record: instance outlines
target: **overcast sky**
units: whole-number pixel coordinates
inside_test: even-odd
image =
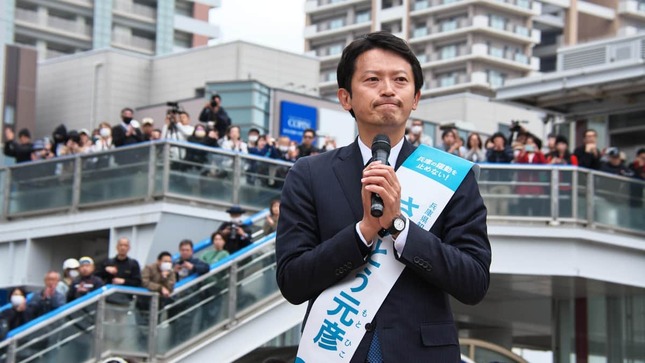
[[[304,0],[282,0],[278,1],[262,0],[222,0],[222,7],[211,10],[210,15],[210,22],[220,27],[222,42],[228,42],[238,40],[244,40],[250,42],[297,53],[303,53],[304,49],[303,33],[305,20],[304,9]]]

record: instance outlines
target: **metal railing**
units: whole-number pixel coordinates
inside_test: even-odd
[[[9,332],[7,340],[0,342],[0,361],[9,363],[51,361],[85,361],[89,359],[100,359],[115,353],[134,358],[156,359],[171,356],[191,344],[192,340],[226,329],[272,300],[280,298],[275,276],[275,234],[271,234],[211,266],[210,272],[201,276],[192,275],[178,282],[170,298],[160,298],[158,294],[142,288],[107,285]]]
[[[124,201],[144,203],[159,200],[177,200],[206,205],[230,206],[237,203],[253,210],[260,210],[267,207],[272,199],[279,198],[284,179],[292,163],[183,142],[161,141],[120,148],[106,152],[56,158],[50,161],[26,163],[0,169],[0,219],[5,221],[20,217],[73,212],[98,206],[121,205]],[[481,164],[479,183],[481,193],[488,208],[489,220],[497,223],[522,222],[576,223],[590,227],[624,231],[630,233],[645,234],[645,212],[644,181],[571,166],[511,164]]]

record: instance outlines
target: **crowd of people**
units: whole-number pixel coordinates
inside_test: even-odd
[[[168,251],[159,251],[156,261],[141,268],[139,262],[129,256],[131,241],[125,237],[119,238],[116,245],[116,254],[95,265],[93,257],[69,258],[62,263],[62,272],[51,270],[44,275],[44,288],[34,292],[31,299],[27,300],[28,292],[24,287],[15,287],[9,291],[10,308],[0,312],[0,340],[7,332],[79,298],[108,284],[135,287],[142,287],[159,294],[161,307],[171,302],[170,296],[173,292],[176,282],[194,274],[203,275],[210,271],[212,265],[251,244],[254,231],[251,225],[243,222],[242,217],[247,211],[237,204],[227,210],[231,220],[222,223],[210,236],[211,247],[198,257],[195,256],[194,245],[190,239],[180,240],[178,247],[178,257],[173,261],[172,254]],[[262,228],[264,234],[275,232],[279,216],[279,199],[271,202],[269,212]],[[114,294],[107,299],[107,303],[128,306],[134,301],[132,295],[124,294]],[[136,306],[141,310],[147,310],[147,301],[141,297]],[[179,313],[180,308],[176,308],[172,313]]]

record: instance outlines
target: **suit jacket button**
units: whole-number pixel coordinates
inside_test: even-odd
[[[366,331],[370,332],[374,330],[374,325],[371,323],[366,323],[365,326]]]

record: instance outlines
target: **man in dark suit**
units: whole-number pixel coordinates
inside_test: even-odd
[[[112,143],[117,148],[119,147],[133,145],[144,141],[144,137],[137,121],[133,119],[133,110],[130,108],[124,108],[121,112],[121,123],[112,127]],[[115,161],[119,165],[136,163],[141,161],[145,154],[145,150],[135,150],[127,153],[118,153],[114,155]]]
[[[419,100],[423,77],[419,62],[405,42],[387,32],[370,33],[354,41],[344,50],[337,72],[339,86],[338,95],[341,105],[355,117],[360,136],[349,146],[315,156],[299,159],[288,174],[282,193],[280,222],[278,226],[276,247],[278,284],[285,298],[296,305],[309,300],[307,317],[313,303],[320,294],[366,264],[379,231],[391,228],[394,219],[401,216],[400,186],[395,170],[415,149],[404,137],[406,121]],[[471,170],[429,232],[408,221],[402,231],[392,233],[396,259],[406,266],[370,324],[365,325],[366,332],[350,362],[458,362],[460,354],[457,331],[449,304],[448,294],[467,304],[475,304],[483,299],[488,289],[491,252],[486,229],[486,211],[473,173]],[[370,145],[376,134],[388,134],[392,145],[388,166],[377,162],[364,167],[371,157]],[[377,192],[383,199],[384,211],[381,218],[370,216],[370,195]]]

